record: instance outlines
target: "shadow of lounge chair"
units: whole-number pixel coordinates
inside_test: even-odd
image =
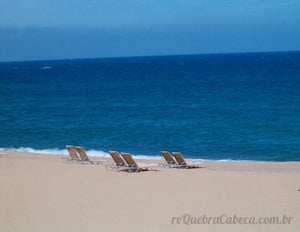
[[[152,169],[160,164],[152,164],[140,163],[136,163],[131,154],[127,153],[121,153],[121,154],[123,158],[127,164],[128,168],[126,169],[129,171],[139,172],[140,171],[148,171],[146,170],[159,171],[156,169]]]
[[[97,164],[96,165],[102,164],[102,162],[106,162],[106,160],[90,160],[90,159],[87,154],[83,147],[79,146],[76,146],[76,149],[77,151],[80,156],[80,162],[83,163]]]
[[[203,165],[203,162],[196,162],[198,161],[193,162],[185,161],[185,160],[180,152],[172,152],[172,153],[178,164],[180,166],[183,168],[200,168],[204,167],[200,165]]]

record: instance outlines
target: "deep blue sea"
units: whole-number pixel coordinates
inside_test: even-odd
[[[110,149],[146,157],[160,156],[160,150],[178,151],[188,158],[215,160],[296,161],[300,161],[300,52],[281,52],[279,53],[255,53],[143,57],[19,62],[0,62],[0,103],[1,107],[0,122],[0,146],[1,150],[12,149],[51,153],[65,153],[65,144],[81,145],[92,155],[105,156]]]

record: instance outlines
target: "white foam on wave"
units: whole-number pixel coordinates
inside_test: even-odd
[[[0,148],[0,150],[5,151],[25,152],[41,154],[58,155],[68,155],[67,151],[64,148],[63,150],[61,149],[56,148],[52,149],[36,149],[28,147],[20,147],[18,148]]]
[[[94,149],[90,150],[86,150],[86,151],[89,156],[96,157],[110,157],[109,153],[107,152],[97,150],[93,150]]]
[[[68,153],[66,149],[50,148],[52,149],[36,149],[28,147],[21,147],[17,148],[0,148],[0,151],[5,151],[26,152],[39,154],[56,155],[63,155],[68,156]],[[214,162],[249,162],[250,160],[241,160],[225,159],[216,160],[210,159],[203,159],[199,158],[199,159],[192,158],[188,158],[186,157],[187,160],[192,161]],[[86,151],[89,156],[94,157],[103,157],[107,158],[111,157],[108,152],[103,151],[99,150],[90,149],[90,150],[87,149]],[[133,158],[137,159],[150,160],[161,160],[164,159],[160,156],[156,155],[152,155],[132,154]],[[258,161],[257,161],[251,160],[252,162],[260,162]]]
[[[48,149],[36,149],[28,147],[21,147],[17,148],[0,148],[0,151],[6,151],[25,152],[34,153],[38,154],[57,155],[68,155],[68,153],[66,149],[60,149],[56,148]],[[106,158],[110,157],[109,153],[104,151],[91,149],[86,149],[87,154],[92,157],[106,157]],[[161,158],[157,156],[139,155],[134,155],[132,156],[137,159],[141,159],[152,160],[159,159]]]
[[[68,155],[68,153],[66,149],[51,148],[52,149],[36,149],[28,147],[20,147],[18,148],[0,148],[0,151],[9,151],[22,152],[26,152],[39,154],[56,155]],[[89,156],[102,157],[109,157],[109,155],[107,152],[94,150],[86,150]]]
[[[159,156],[155,156],[153,155],[154,156],[148,155],[132,155],[134,159],[138,159],[149,160],[160,160],[163,158]]]

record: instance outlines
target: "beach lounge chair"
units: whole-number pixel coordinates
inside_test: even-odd
[[[176,168],[181,167],[174,159],[171,154],[167,151],[161,151],[161,153],[167,163],[166,166],[171,167],[169,168],[174,168],[172,167]]]
[[[178,164],[180,166],[183,168],[201,168],[203,164],[203,162],[196,162],[198,161],[193,162],[185,161],[185,160],[180,152],[172,152],[172,153]]]
[[[103,163],[101,162],[106,162],[106,160],[97,160],[93,161],[91,160],[90,159],[87,154],[83,147],[79,146],[76,146],[76,149],[80,156],[80,162],[83,163],[97,164],[98,165]]]
[[[62,159],[65,160],[70,161],[74,161],[78,162],[79,161],[79,157],[74,146],[68,145],[66,145],[66,148],[68,152],[69,156],[68,158],[63,157]]]
[[[153,169],[153,167],[157,167],[159,165],[157,164],[152,164],[140,163],[136,163],[134,159],[132,158],[131,154],[127,153],[121,153],[121,154],[123,158],[127,164],[128,167],[127,168],[128,171],[135,171],[135,172],[151,170],[155,171],[159,171],[157,169]]]
[[[109,151],[109,153],[111,156],[114,162],[114,164],[109,164],[105,165],[106,169],[109,167],[113,169],[124,170],[128,169],[127,168],[127,165],[121,156],[119,152],[115,151]]]

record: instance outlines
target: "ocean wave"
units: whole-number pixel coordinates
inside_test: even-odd
[[[66,149],[53,148],[45,149],[36,149],[29,147],[21,147],[17,148],[0,148],[0,151],[4,151],[25,152],[38,154],[53,155],[63,155],[68,156],[68,153]],[[224,159],[217,160],[209,159],[204,159],[198,158],[200,159],[186,157],[187,160],[193,161],[214,162],[246,162],[250,160],[244,160]],[[86,151],[89,156],[94,157],[98,157],[109,158],[111,157],[108,152],[103,151],[99,150],[90,149],[90,150],[87,149]],[[164,159],[160,156],[154,155],[133,154],[132,154],[133,158],[137,159],[146,160],[160,160]],[[255,162],[254,160],[251,162]]]
[[[20,147],[18,148],[0,148],[1,151],[7,151],[24,152],[35,153],[40,154],[57,155],[68,155],[67,151],[64,148],[63,150],[61,149],[56,148],[52,149],[36,149],[28,147]]]
[[[24,152],[40,154],[55,155],[68,155],[68,153],[66,149],[51,148],[47,149],[36,149],[29,147],[21,147],[17,148],[0,148],[0,151],[7,151]],[[104,151],[91,149],[89,150],[87,149],[86,151],[89,156],[94,157],[106,157],[106,158],[110,157],[109,153]],[[141,155],[133,155],[133,158],[139,159],[154,160],[160,159],[162,158],[157,156]]]

